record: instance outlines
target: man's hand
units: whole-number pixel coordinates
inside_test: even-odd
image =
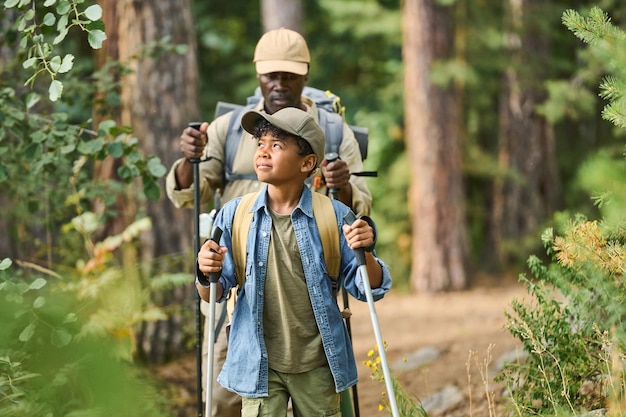
[[[338,190],[338,199],[348,206],[352,208],[352,187],[349,182],[350,178],[350,172],[347,163],[339,158],[329,163],[325,158],[321,165],[326,184],[329,189],[334,189]]]
[[[326,184],[329,189],[339,189],[339,190],[348,186],[350,178],[350,174],[348,166],[346,162],[340,159],[336,159],[332,162],[328,162],[325,158],[321,165]]]
[[[200,130],[189,127],[184,129],[179,139],[180,147],[184,157],[187,159],[200,159],[202,158],[207,141],[207,137],[206,132],[209,125],[207,122],[203,122],[200,126]]]
[[[207,137],[206,133],[209,125],[206,121],[200,125],[200,130],[189,127],[184,129],[179,138],[179,145],[185,160],[176,167],[175,176],[178,190],[189,188],[193,182],[193,164],[189,161],[194,159],[198,160],[202,159],[207,141]]]

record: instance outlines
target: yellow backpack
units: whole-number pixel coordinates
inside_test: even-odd
[[[326,196],[313,191],[313,211],[320,235],[328,274],[333,282],[333,288],[336,292],[341,258],[340,254],[338,226],[333,206],[330,199]],[[236,277],[240,289],[245,281],[246,249],[247,238],[253,214],[250,210],[254,202],[261,192],[253,192],[243,196],[236,210],[233,221],[232,242],[233,251],[232,255],[235,265]]]

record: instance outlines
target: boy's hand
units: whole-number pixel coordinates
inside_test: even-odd
[[[345,224],[341,227],[351,249],[367,248],[374,244],[374,237],[375,237],[373,228],[363,219],[358,219],[351,224],[352,225]]]
[[[221,271],[225,253],[227,252],[227,248],[219,246],[219,244],[211,240],[207,240],[201,248],[198,254],[198,266],[201,272],[208,276],[211,273]]]

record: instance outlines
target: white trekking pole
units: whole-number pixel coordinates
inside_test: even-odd
[[[393,417],[400,417],[395,395],[393,384],[385,352],[383,339],[381,334],[373,299],[372,291],[369,280],[369,276],[367,271],[365,255],[363,247],[354,250],[357,261],[359,271],[360,271],[365,291],[376,341],[378,347],[386,388]],[[344,217],[344,222],[350,225],[356,220],[356,216],[352,211],[348,211]]]
[[[209,273],[209,279],[210,293],[209,298],[208,333],[207,343],[208,345],[207,366],[206,381],[205,404],[205,417],[211,416],[212,402],[213,376],[214,345],[215,343],[215,316],[216,298],[217,284],[219,280],[220,272]],[[223,231],[218,227],[213,229],[211,238],[214,242],[219,243]],[[206,285],[206,277],[202,277],[202,273],[198,273],[201,284]]]

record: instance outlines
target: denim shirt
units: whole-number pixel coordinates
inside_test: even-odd
[[[266,187],[252,206],[253,215],[247,240],[246,275],[245,283],[239,293],[233,314],[226,361],[218,377],[218,382],[226,388],[248,398],[268,396],[268,358],[264,340],[264,325],[272,325],[263,321],[265,279],[272,224],[271,217],[268,212],[267,191]],[[303,186],[303,193],[297,206],[291,214],[293,226],[303,265],[308,291],[317,325],[321,335],[324,350],[335,384],[336,392],[340,392],[357,383],[358,376],[355,360],[348,333],[333,293],[332,284],[327,272],[320,237],[313,214],[311,190]],[[352,296],[361,301],[366,301],[365,289],[353,250],[349,247],[341,228],[343,217],[349,208],[339,201],[333,200],[333,205],[338,223],[341,255],[340,274],[344,278],[343,285]],[[225,204],[216,217],[214,225],[223,229],[220,245],[227,247],[219,283],[224,287],[224,296],[218,301],[223,302],[230,289],[237,285],[232,254],[232,225],[235,212],[241,198],[237,198]],[[391,287],[391,277],[387,267],[382,261],[378,260],[383,269],[383,279],[381,287],[371,290],[374,300],[380,300]]]

